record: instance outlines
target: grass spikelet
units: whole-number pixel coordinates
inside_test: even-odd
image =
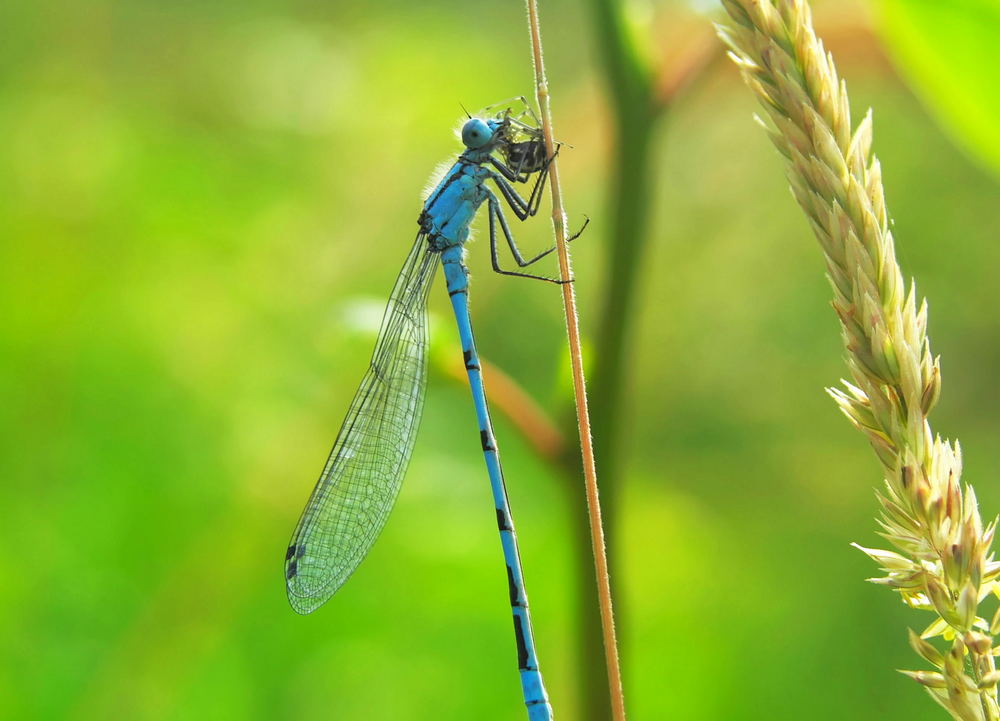
[[[851,423],[867,437],[881,464],[885,487],[880,496],[880,534],[895,551],[857,547],[876,562],[884,575],[871,581],[895,590],[906,604],[935,616],[921,635],[909,631],[909,644],[933,670],[901,672],[918,682],[955,719],[962,721],[999,721],[995,636],[1000,629],[1000,611],[988,623],[980,615],[980,605],[989,595],[1000,595],[1000,567],[990,552],[997,521],[984,526],[973,489],[961,483],[961,449],[933,434],[927,418],[941,394],[940,361],[932,355],[927,334],[927,304],[904,279],[897,262],[885,204],[881,167],[873,152],[873,118],[870,110],[852,132],[847,86],[838,76],[832,58],[815,35],[805,0],[722,0],[732,22],[718,29],[745,81],[761,101],[769,137],[784,158],[793,195],[805,213],[823,251],[836,314],[839,318],[851,380],[828,392]]]

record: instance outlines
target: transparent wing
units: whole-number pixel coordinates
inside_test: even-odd
[[[418,234],[388,301],[371,362],[357,392],[325,466],[294,533],[286,554],[285,573],[289,600],[294,610],[305,615],[326,602],[356,569],[378,537],[393,506],[411,454],[423,407],[427,360],[427,297],[441,255],[428,250],[424,234]]]

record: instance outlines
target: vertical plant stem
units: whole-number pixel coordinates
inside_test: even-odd
[[[600,350],[593,362],[591,404],[594,420],[595,455],[602,472],[607,535],[612,555],[618,547],[618,500],[622,489],[620,452],[622,441],[620,432],[623,402],[624,370],[638,284],[637,277],[648,243],[649,207],[648,198],[655,181],[650,159],[650,149],[660,112],[654,98],[654,73],[628,32],[622,4],[616,0],[592,0],[593,25],[605,75],[615,135],[610,161],[612,168],[608,185],[610,217],[605,246],[608,257],[595,343]],[[591,702],[585,711],[593,721],[605,721],[609,711],[592,690]]]
[[[557,163],[552,161],[549,178],[553,208],[553,219],[570,353],[592,547],[598,590],[605,657],[613,721],[626,721],[612,600],[593,449],[574,288],[568,246],[566,240],[566,216],[562,202],[560,178]],[[548,157],[553,157],[555,150],[552,128],[549,91],[545,73],[539,26],[537,0],[527,0],[537,100],[541,116],[542,128]]]
[[[625,355],[637,287],[636,277],[648,240],[649,207],[648,198],[653,182],[653,174],[649,159],[654,130],[662,107],[656,103],[654,76],[629,34],[621,5],[617,0],[593,0],[593,9],[612,105],[616,136],[611,204],[610,259],[603,306],[597,332],[597,345],[601,350],[594,363],[592,403],[596,425],[596,455],[609,482],[606,488],[608,513],[612,520],[615,515],[620,441],[616,419],[620,418]],[[609,532],[614,546],[614,530]]]
[[[652,186],[654,173],[647,159],[652,141],[650,123],[634,123],[626,121],[619,125],[617,146],[619,153],[612,176],[611,191],[611,238],[604,298],[599,320],[595,345],[602,350],[594,360],[592,404],[596,421],[596,453],[609,480],[607,505],[610,518],[616,518],[619,492],[621,438],[620,434],[625,367],[632,326],[632,318],[638,286],[637,277],[646,248],[649,222],[648,195]],[[612,544],[617,540],[613,529]]]

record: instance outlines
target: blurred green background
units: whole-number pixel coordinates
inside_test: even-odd
[[[0,709],[3,719],[100,719],[515,720],[523,717],[501,558],[468,390],[437,359],[431,368],[426,415],[407,480],[383,537],[350,583],[320,612],[302,619],[287,606],[281,574],[285,545],[369,357],[376,317],[414,235],[421,190],[435,165],[458,152],[452,130],[462,110],[531,91],[531,67],[522,4],[458,2],[178,2],[43,0],[0,5]],[[644,62],[668,76],[705,40],[690,82],[652,129],[649,251],[637,264],[635,322],[627,335],[624,401],[610,423],[621,437],[619,469],[606,477],[626,694],[633,719],[940,719],[945,715],[895,668],[920,668],[904,633],[930,621],[864,581],[876,568],[847,542],[876,545],[874,489],[881,483],[872,453],[821,390],[845,373],[820,253],[786,186],[779,157],[752,122],[753,100],[712,37],[709,19],[683,3],[654,0],[625,10]],[[999,186],[982,134],[966,137],[955,101],[936,106],[935,84],[922,85],[920,35],[898,18],[907,1],[818,5],[817,23],[850,86],[856,118],[871,104],[901,262],[930,300],[933,349],[943,357],[944,391],[934,429],[961,442],[986,518],[1000,507],[997,275]],[[573,145],[560,158],[569,211],[593,222],[574,248],[576,286],[591,359],[603,351],[592,339],[617,241],[608,202],[619,152],[593,3],[552,0],[541,8],[558,137]],[[559,719],[595,718],[587,672],[599,667],[581,637],[581,544],[575,532],[580,488],[522,437],[517,419],[496,413],[542,661]],[[469,249],[480,351],[565,426],[569,399],[560,298],[554,286],[493,275],[482,233]],[[431,303],[437,358],[459,357],[446,296],[439,281]],[[515,228],[523,248],[551,243],[547,219]],[[947,59],[924,64],[947,79]]]

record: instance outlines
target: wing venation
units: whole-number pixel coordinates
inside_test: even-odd
[[[289,602],[298,613],[309,613],[325,603],[355,570],[377,539],[393,506],[411,454],[422,411],[426,378],[428,330],[426,304],[440,255],[429,250],[424,236],[419,234],[389,298],[370,365],[358,389],[325,466],[295,530],[286,554],[285,573]]]

